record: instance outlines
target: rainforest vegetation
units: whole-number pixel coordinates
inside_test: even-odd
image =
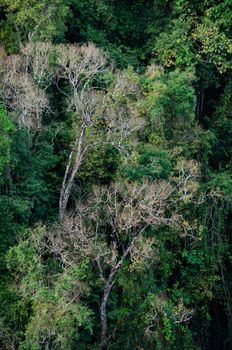
[[[1,0],[0,11],[0,349],[15,350],[232,350],[232,71],[232,0]]]

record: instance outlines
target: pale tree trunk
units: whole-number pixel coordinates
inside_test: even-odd
[[[112,268],[108,278],[106,280],[104,287],[103,295],[100,306],[101,329],[101,348],[102,350],[107,348],[107,345],[109,338],[107,334],[108,329],[107,316],[107,304],[110,293],[114,283],[114,279],[115,275],[119,272],[126,258],[132,249],[135,245],[140,233],[144,230],[144,229],[139,232],[139,234],[134,237],[129,245],[123,254],[121,258]]]
[[[62,221],[65,215],[68,202],[75,177],[80,167],[85,149],[84,150],[84,145],[86,126],[84,125],[81,129],[80,135],[76,139],[74,147],[69,156],[69,160],[66,169],[62,185],[59,202],[59,212],[60,218]]]

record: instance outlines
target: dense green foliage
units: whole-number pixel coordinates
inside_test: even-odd
[[[113,0],[29,0],[2,0],[0,6],[0,301],[0,349],[28,350],[107,350],[183,350],[232,350],[232,231],[231,227],[232,205],[232,2],[228,0]]]

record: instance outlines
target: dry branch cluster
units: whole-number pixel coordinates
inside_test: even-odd
[[[1,85],[1,96],[9,113],[19,126],[20,127],[39,130],[42,125],[42,116],[50,111],[49,100],[46,94],[45,90],[39,88],[36,84],[32,76],[29,72],[29,67],[26,58],[16,55],[15,56],[5,57],[3,64],[3,71]]]

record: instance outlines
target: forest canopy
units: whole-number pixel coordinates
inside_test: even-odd
[[[113,0],[19,0],[2,0],[0,6],[0,300],[0,350],[183,350],[232,350],[232,239],[231,235],[232,199],[232,4],[230,0]]]

